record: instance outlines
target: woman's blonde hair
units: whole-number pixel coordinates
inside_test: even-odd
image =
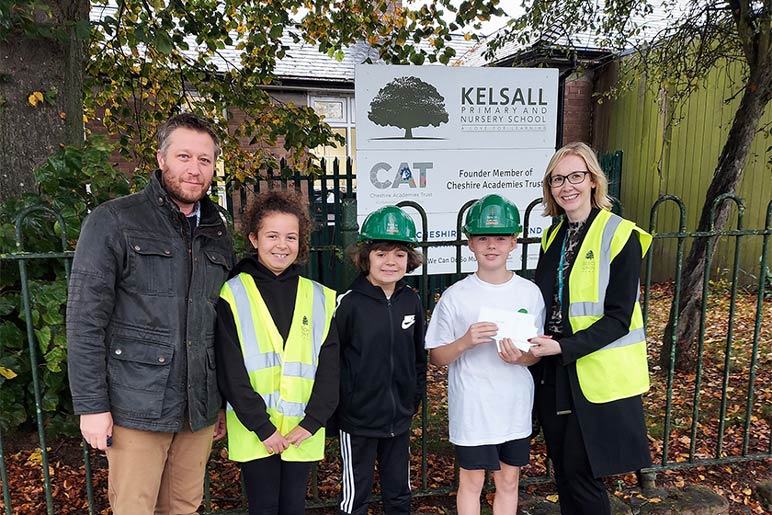
[[[545,171],[543,183],[543,194],[544,216],[556,217],[564,214],[564,210],[559,206],[554,198],[548,180],[550,175],[562,159],[568,155],[574,155],[583,159],[594,182],[594,188],[591,200],[592,207],[608,210],[612,209],[612,202],[608,194],[608,181],[592,148],[581,142],[572,142],[559,149],[552,157]]]

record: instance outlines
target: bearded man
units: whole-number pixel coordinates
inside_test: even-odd
[[[207,197],[220,149],[220,139],[208,120],[187,112],[172,117],[157,130],[159,170],[153,171],[149,185],[141,192],[100,204],[85,220],[78,241],[70,277],[67,311],[68,365],[75,414],[80,415],[80,430],[91,447],[106,451],[109,466],[108,495],[114,515],[195,515],[202,499],[205,468],[213,441],[224,436],[225,428],[221,397],[217,385],[213,344],[216,302],[233,260],[232,241],[219,207]]]

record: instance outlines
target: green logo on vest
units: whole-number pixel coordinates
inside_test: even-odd
[[[522,313],[527,314],[528,312],[529,311],[525,308],[522,308],[517,311],[518,313]]]
[[[590,250],[586,253],[585,258],[586,259],[594,259],[594,254],[592,250]]]
[[[302,324],[307,326],[308,324],[308,320],[307,316],[304,315],[302,320]]]

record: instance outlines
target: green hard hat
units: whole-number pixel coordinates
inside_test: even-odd
[[[513,235],[522,231],[518,209],[513,202],[496,194],[490,194],[476,201],[467,211],[463,231],[467,236],[476,235]]]
[[[377,240],[396,241],[414,245],[418,243],[414,221],[401,208],[394,206],[385,206],[369,214],[365,219],[362,225],[357,241],[364,242]]]

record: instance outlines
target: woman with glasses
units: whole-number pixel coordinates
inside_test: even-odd
[[[553,462],[562,515],[609,515],[611,507],[601,477],[640,469],[651,465],[641,396],[649,387],[645,336],[641,311],[638,301],[641,262],[651,242],[651,236],[631,222],[612,213],[607,180],[592,149],[583,143],[571,143],[558,150],[548,164],[543,183],[545,214],[558,220],[543,236],[541,253],[535,277],[547,307],[544,335],[531,339],[531,352],[542,359],[531,368],[536,386],[534,407],[544,433],[548,455]]]

